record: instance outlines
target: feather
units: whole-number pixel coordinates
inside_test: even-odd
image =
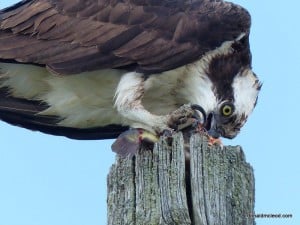
[[[0,119],[11,124],[21,127],[29,129],[35,131],[40,131],[49,134],[61,136],[65,136],[74,139],[84,140],[88,140],[109,139],[116,138],[119,134],[128,129],[129,128],[125,126],[115,125],[108,125],[103,127],[83,128],[76,128],[60,126],[57,124],[63,119],[56,116],[43,115],[39,113],[50,107],[44,103],[40,101],[36,101],[17,98],[8,95],[9,91],[4,88],[0,88]]]
[[[86,1],[80,0],[76,1],[72,0],[28,0],[7,9],[0,11],[0,60],[13,60],[19,62],[37,64],[51,68],[55,72],[61,74],[72,74],[99,69],[116,68],[130,69],[134,68],[138,71],[148,73],[159,73],[191,63],[198,59],[206,52],[220,46],[225,41],[236,39],[242,33],[249,35],[250,17],[247,11],[234,4],[222,1],[198,0],[149,1],[133,0],[126,1],[116,0],[90,0]],[[7,36],[13,45],[5,45]],[[88,61],[96,57],[92,62]]]

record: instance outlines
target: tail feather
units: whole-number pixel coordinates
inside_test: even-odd
[[[119,125],[110,125],[103,127],[82,128],[64,127],[58,124],[62,118],[55,116],[50,116],[38,114],[47,109],[49,106],[41,101],[32,100],[28,100],[20,98],[16,98],[11,96],[7,94],[7,90],[3,89],[0,89],[0,119],[10,124],[14,125],[35,131],[39,131],[45,133],[53,135],[64,136],[72,139],[87,140],[110,139],[118,137],[118,135],[129,128]]]

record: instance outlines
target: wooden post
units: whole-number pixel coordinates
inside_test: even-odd
[[[254,177],[252,167],[246,162],[242,149],[238,147],[209,147],[205,136],[198,134],[193,135],[190,139],[190,159],[186,159],[184,148],[184,140],[182,134],[178,133],[172,137],[171,141],[167,138],[161,138],[160,142],[156,144],[153,150],[143,146],[134,158],[117,158],[116,162],[112,167],[108,176],[108,225],[177,225],[255,225],[254,218],[250,216],[254,214]]]

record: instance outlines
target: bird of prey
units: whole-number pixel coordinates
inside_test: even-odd
[[[200,118],[206,118],[203,124],[209,135],[216,138],[220,137],[233,138],[237,135],[255,106],[261,85],[257,77],[251,68],[251,54],[249,46],[250,14],[240,6],[220,0],[24,0],[17,4],[0,11],[0,119],[14,125],[54,135],[60,135],[75,139],[102,139],[115,138],[129,128],[138,128],[157,135],[174,129],[173,125],[185,121],[187,117],[191,117],[191,111],[179,107],[186,104],[198,105],[203,112],[198,114]]]

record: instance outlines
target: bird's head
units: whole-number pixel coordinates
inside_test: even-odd
[[[236,110],[233,102],[231,101],[223,101],[218,107],[218,108],[208,114],[207,119],[205,125],[206,130],[207,130],[209,135],[215,138],[219,138],[220,136],[231,139],[235,137],[239,132],[241,128],[245,123],[247,119],[247,115],[244,113],[239,113],[234,110]]]
[[[232,80],[231,87],[227,87],[228,93],[233,92],[226,97],[226,91],[221,95],[225,97],[217,99],[217,103],[213,109],[207,112],[207,118],[205,123],[205,127],[209,135],[215,138],[217,138],[221,136],[227,138],[232,139],[237,135],[256,105],[259,91],[260,91],[261,85],[256,76],[251,70],[247,68],[243,68]],[[219,88],[224,88],[224,86]]]
[[[209,79],[210,93],[212,93],[209,101],[205,101],[204,107],[207,117],[205,124],[205,128],[212,137],[217,138],[221,136],[223,137],[232,139],[237,135],[256,105],[257,100],[261,85],[257,77],[251,68],[251,55],[248,42],[248,36],[231,44],[226,53],[219,50],[211,53],[204,57],[205,66],[202,66],[203,72]]]

